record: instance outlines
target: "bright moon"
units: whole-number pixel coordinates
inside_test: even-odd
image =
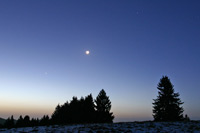
[[[90,53],[90,51],[88,50],[85,52],[88,56]]]

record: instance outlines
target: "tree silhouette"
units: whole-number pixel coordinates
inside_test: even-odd
[[[53,113],[51,117],[51,123],[54,124],[73,124],[84,123],[88,123],[103,122],[101,123],[108,122],[113,122],[111,121],[115,118],[114,117],[110,111],[111,107],[111,103],[108,96],[106,94],[104,90],[102,90],[96,100],[96,104],[95,106],[92,94],[89,95],[84,98],[85,97],[81,97],[79,100],[75,95],[69,103],[68,101],[62,105],[58,105]]]
[[[24,120],[21,114],[16,123],[16,127],[23,127],[24,125]]]
[[[23,122],[25,127],[31,126],[30,119],[30,118],[27,114],[24,118],[24,121]]]
[[[80,123],[80,114],[81,108],[80,107],[80,103],[77,97],[74,96],[71,101],[70,104],[70,110],[69,111],[71,123]]]
[[[61,116],[61,112],[60,114],[61,110],[61,106],[58,104],[55,109],[55,110],[52,115],[51,117],[52,121],[52,124],[62,124],[60,122]]]
[[[185,114],[184,121],[190,121],[190,119],[187,114]]]
[[[44,115],[41,119],[39,123],[40,123],[41,126],[49,125],[50,124],[50,120],[48,115]]]
[[[15,125],[13,115],[11,117],[7,117],[9,118],[5,121],[4,126],[7,128],[13,128]]]
[[[68,101],[62,105],[57,105],[50,119],[48,115],[44,115],[40,120],[35,118],[29,119],[31,118],[27,115],[23,118],[21,114],[15,125],[15,121],[13,117],[14,116],[8,117],[9,118],[5,121],[4,125],[0,125],[0,127],[4,127],[9,128],[18,127],[39,126],[47,126],[51,124],[78,124],[83,123],[81,124],[88,123],[108,123],[113,122],[114,117],[112,112],[110,112],[111,108],[111,102],[105,91],[102,89],[96,98],[95,103],[91,93],[85,97],[81,97],[79,100],[75,95],[69,103]]]
[[[175,93],[174,90],[173,86],[170,80],[167,76],[163,76],[160,80],[160,81],[157,88],[159,90],[158,94],[157,99],[152,99],[154,100],[153,105],[153,116],[155,121],[179,121],[183,120],[183,107],[181,107],[179,106],[183,104],[180,99],[179,97],[179,93]]]
[[[33,126],[39,126],[39,119],[37,118],[38,119],[32,118],[30,122],[30,125]]]
[[[105,91],[102,89],[96,98],[95,102],[96,106],[95,104],[97,119],[96,118],[97,122],[102,123],[108,122],[107,123],[113,122],[114,117],[113,114],[114,113],[110,113],[111,107],[111,101],[110,101],[108,96],[107,96]]]
[[[91,94],[86,97],[85,98],[83,106],[83,117],[85,118],[83,118],[86,124],[87,123],[94,123],[95,121],[95,108],[93,107],[95,107],[93,99],[92,94]]]
[[[37,118],[38,119],[32,118],[30,121],[30,117],[27,115],[23,118],[21,114],[20,116],[16,122],[16,127],[22,127],[35,126],[39,126],[39,119]]]

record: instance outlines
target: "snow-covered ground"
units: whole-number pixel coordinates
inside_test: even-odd
[[[61,126],[57,125],[49,126],[29,127],[23,128],[1,129],[0,128],[0,132],[9,132],[14,133],[18,132],[22,133],[35,132],[44,132],[65,133],[71,133],[69,132],[78,133],[83,133],[88,132],[92,133],[99,132],[97,133],[108,132],[125,132],[129,133],[134,132],[134,133],[147,132],[151,133],[158,132],[178,132],[176,133],[187,132],[200,133],[200,121],[195,121],[191,122],[131,122],[133,123],[129,122],[125,123],[126,122],[121,123],[105,124],[89,124],[71,125]]]

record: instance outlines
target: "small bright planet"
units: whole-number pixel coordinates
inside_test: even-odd
[[[87,54],[85,55],[89,55],[90,53],[90,51],[88,49],[85,53]]]

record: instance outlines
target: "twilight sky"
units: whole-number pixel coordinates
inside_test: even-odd
[[[74,96],[81,97],[92,93],[94,99],[102,88],[106,91],[112,103],[112,111],[116,117],[114,121],[152,120],[152,103],[158,94],[157,85],[160,79],[164,75],[169,76],[176,92],[180,92],[180,98],[184,102],[183,106],[185,110],[184,114],[188,114],[191,119],[200,119],[200,77],[200,9],[200,0],[151,0],[114,0],[79,0],[75,1],[69,0],[0,0],[0,117],[6,118],[12,115],[17,119],[20,114],[24,115],[28,114],[32,117],[40,117],[46,114],[51,115],[58,103],[62,104]],[[85,50],[90,50],[90,54],[86,55]]]

